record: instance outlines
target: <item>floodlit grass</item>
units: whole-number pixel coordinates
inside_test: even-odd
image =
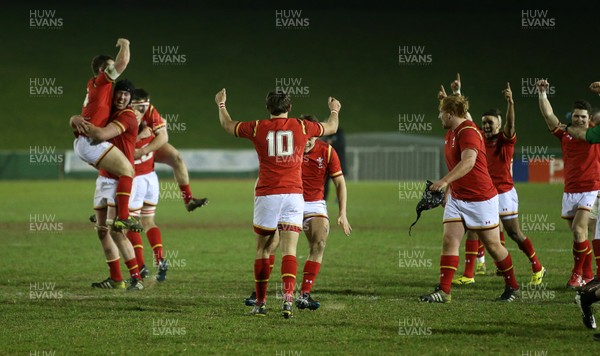
[[[560,218],[561,185],[519,185],[521,220],[549,274],[538,290],[523,289],[524,299],[507,305],[494,301],[504,289],[501,278],[495,276],[490,258],[487,262],[489,276],[477,276],[475,286],[454,288],[452,305],[432,305],[419,303],[416,296],[430,291],[438,281],[442,208],[426,212],[408,237],[408,227],[414,219],[416,201],[407,191],[420,191],[422,184],[375,183],[350,183],[348,215],[355,232],[347,239],[337,226],[333,226],[321,271],[312,294],[323,303],[319,311],[295,311],[295,318],[286,321],[280,316],[276,288],[280,287],[279,268],[281,259],[278,255],[268,294],[269,314],[264,319],[245,315],[249,310],[241,301],[253,290],[252,188],[254,181],[195,181],[191,184],[196,196],[209,196],[211,204],[193,213],[186,212],[173,184],[164,184],[156,219],[163,232],[165,250],[173,265],[164,284],[146,280],[146,289],[139,292],[92,290],[89,283],[107,278],[107,268],[95,233],[87,219],[92,211],[93,181],[0,182],[0,242],[3,247],[0,298],[4,332],[0,334],[0,354],[146,354],[264,354],[287,355],[331,354],[581,354],[595,347],[590,331],[583,327],[577,306],[573,302],[574,292],[564,289],[572,264],[571,239],[565,223]],[[527,259],[511,240],[507,242],[522,287],[532,274]],[[300,273],[307,254],[306,239],[301,235],[298,251]],[[330,217],[336,217],[336,204],[330,199]],[[151,251],[145,240],[147,262],[151,260]]]

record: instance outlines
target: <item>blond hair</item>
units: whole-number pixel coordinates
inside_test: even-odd
[[[440,102],[439,109],[441,111],[450,113],[462,118],[466,117],[469,107],[469,103],[467,98],[463,96],[457,95],[450,95],[445,98]]]

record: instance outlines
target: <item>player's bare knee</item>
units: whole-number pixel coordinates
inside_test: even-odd
[[[324,252],[326,245],[326,241],[324,240],[319,240],[312,242],[310,245],[310,251],[311,255],[315,254],[320,255],[322,255]]]

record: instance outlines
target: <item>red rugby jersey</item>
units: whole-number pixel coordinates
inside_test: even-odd
[[[144,139],[137,141],[135,148],[141,148],[147,146],[154,138],[157,130],[166,126],[166,122],[152,104],[151,104],[143,116],[142,121],[146,123],[147,127],[152,128],[153,135]],[[150,173],[154,170],[154,152],[150,152],[134,161],[135,175],[142,175]]]
[[[514,151],[514,147],[516,143],[516,134],[511,138],[507,138],[503,130],[493,139],[485,140],[485,144],[487,159],[488,170],[492,180],[499,194],[510,191],[514,186],[512,174],[512,166]]]
[[[492,198],[498,194],[488,171],[483,135],[474,123],[470,120],[466,120],[453,130],[448,130],[445,137],[445,157],[448,170],[451,171],[461,160],[461,154],[464,149],[473,149],[477,151],[476,163],[472,169],[466,175],[450,184],[452,191],[452,196],[457,199],[465,201],[484,201]]]
[[[132,109],[127,108],[115,112],[111,117],[108,125],[117,125],[121,130],[121,134],[108,141],[123,152],[132,165],[134,164],[134,152],[139,126],[135,114]],[[115,179],[119,178],[102,169],[100,169],[98,173],[102,176]]]
[[[343,174],[338,156],[332,146],[320,140],[316,140],[315,145],[311,151],[304,154],[304,158],[302,166],[302,179],[304,200],[308,202],[324,200],[324,186],[327,176],[333,177],[337,177]]]
[[[256,196],[279,194],[303,194],[302,183],[302,165],[304,148],[309,138],[323,135],[324,131],[322,124],[293,118],[273,118],[271,119],[237,123],[235,127],[235,135],[242,138],[246,138],[251,140],[258,155],[259,163],[259,176],[255,191]]]
[[[600,157],[600,145],[596,144],[591,144],[584,140],[580,140],[573,137],[563,130],[557,127],[551,133],[560,139],[563,155],[565,178],[564,193],[577,193],[593,191],[600,189],[600,162],[597,157]]]
[[[90,79],[87,84],[87,93],[82,108],[81,115],[85,118],[89,118],[89,122],[98,127],[105,127],[111,115],[113,82],[105,72],[101,69],[98,75]],[[75,136],[84,135],[74,131]]]

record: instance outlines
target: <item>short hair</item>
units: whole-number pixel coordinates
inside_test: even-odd
[[[465,117],[468,111],[469,107],[469,103],[467,98],[463,96],[453,95],[445,97],[440,103],[439,108],[440,112],[441,111],[452,113],[460,117]]]
[[[578,109],[581,110],[585,110],[589,113],[587,114],[590,115],[592,110],[590,103],[585,100],[584,100],[581,99],[574,102],[573,105],[572,109],[574,110]]]
[[[141,88],[136,88],[133,93],[132,96],[132,101],[146,101],[150,99],[150,95],[145,89]]]
[[[314,115],[310,114],[304,114],[300,115],[299,119],[308,121],[317,123],[320,121]]]
[[[483,113],[482,116],[493,116],[499,118],[500,118],[502,113],[501,112],[499,109],[493,108],[495,109],[490,109]]]
[[[266,98],[266,103],[267,109],[271,115],[279,115],[289,111],[291,107],[291,99],[289,95],[282,91],[278,90],[269,92]]]
[[[98,55],[93,58],[91,64],[91,68],[94,74],[94,75],[98,75],[100,71],[100,69],[104,69],[108,60],[114,60],[111,56],[107,55]]]

